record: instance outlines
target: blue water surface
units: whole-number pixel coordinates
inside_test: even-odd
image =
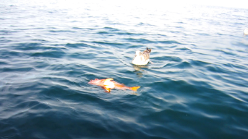
[[[2,0],[0,4],[0,139],[50,139],[121,138],[126,139],[130,138],[141,139],[149,138],[188,139],[234,139],[247,138],[248,128],[248,36],[243,36],[243,30],[248,27],[248,9],[192,5],[182,5],[165,3],[143,2],[145,3],[112,1],[58,1],[54,0],[40,1],[36,0],[32,1]],[[101,87],[88,84],[89,80],[111,78],[128,86],[142,86],[136,93],[129,90],[112,90],[110,94],[105,92]],[[150,58],[153,63],[145,66],[137,66],[130,64],[137,50],[143,51],[147,47],[152,49]]]

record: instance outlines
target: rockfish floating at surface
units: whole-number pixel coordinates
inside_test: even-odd
[[[117,83],[119,82],[113,81],[113,79],[112,78],[108,78],[106,79],[100,79],[90,80],[89,84],[91,84],[95,85],[100,86],[104,89],[105,89],[106,92],[110,93],[111,89],[115,89],[113,88],[125,90],[128,89],[134,91],[138,91],[136,90],[140,88],[140,86],[130,87],[126,86],[123,84]]]

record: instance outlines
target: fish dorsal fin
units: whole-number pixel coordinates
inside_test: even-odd
[[[110,81],[114,79],[112,78],[109,78],[105,79],[105,81]]]

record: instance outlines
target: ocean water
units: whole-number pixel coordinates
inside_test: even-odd
[[[247,138],[248,131],[248,36],[243,36],[243,30],[248,27],[248,9],[192,5],[148,2],[90,1],[63,1],[49,0],[45,1],[9,0],[2,0],[0,4],[0,139],[84,139],[103,138],[124,139],[128,138],[143,139],[147,138],[186,139],[235,139]],[[88,84],[89,80],[111,78],[128,86],[142,86],[136,93],[129,90],[112,90],[110,94],[105,92],[101,87]],[[152,49],[150,58],[153,63],[145,66],[137,66],[130,64],[137,50],[143,51],[147,47]]]

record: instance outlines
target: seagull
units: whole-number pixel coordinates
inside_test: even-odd
[[[248,28],[244,29],[244,33],[243,31],[244,36],[248,35]]]
[[[136,51],[136,54],[132,62],[132,64],[137,65],[147,65],[149,61],[150,62],[151,62],[149,58],[151,50],[152,49],[145,48],[147,49],[142,52],[138,51],[140,50]]]

